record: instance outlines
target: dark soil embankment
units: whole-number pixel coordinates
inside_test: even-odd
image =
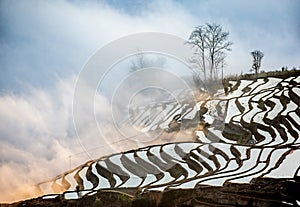
[[[262,178],[253,179],[249,184],[226,183],[221,187],[208,186],[202,185],[194,189],[178,189],[166,190],[162,192],[154,191],[145,192],[137,195],[131,195],[126,193],[115,191],[98,191],[95,195],[88,196],[75,200],[65,200],[58,196],[52,199],[45,199],[39,198],[23,201],[9,205],[7,204],[2,204],[1,207],[19,207],[23,206],[40,207],[77,207],[85,206],[98,207],[102,206],[109,207],[178,207],[194,207],[225,206],[257,206],[261,207],[274,206],[297,206],[297,200],[300,201],[300,194],[298,193],[300,188],[300,183],[298,179],[284,179]]]

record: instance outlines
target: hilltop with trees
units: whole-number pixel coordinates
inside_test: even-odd
[[[211,80],[217,80],[221,69],[222,79],[223,77],[223,72],[225,61],[227,51],[231,51],[232,42],[228,41],[229,36],[229,32],[225,32],[220,25],[214,23],[210,24],[211,23],[206,23],[205,25],[201,25],[195,28],[195,29],[191,34],[188,41],[189,45],[190,44],[197,49],[191,61],[195,64],[204,75],[204,81]]]

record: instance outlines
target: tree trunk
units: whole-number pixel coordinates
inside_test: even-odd
[[[213,80],[214,64],[214,57],[215,56],[211,55],[211,62],[210,75],[210,80]]]
[[[202,53],[202,61],[203,67],[204,77],[205,83],[207,78],[206,75],[206,68],[205,61],[204,50]]]

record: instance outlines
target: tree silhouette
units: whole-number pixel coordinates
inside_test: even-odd
[[[130,71],[128,72],[134,72],[138,70],[147,68],[152,67],[158,67],[160,68],[165,67],[166,60],[164,57],[158,56],[153,56],[156,58],[151,58],[142,52],[138,52],[135,56],[134,54],[135,59],[131,62]]]
[[[191,34],[189,38],[189,43],[193,44],[192,45],[197,47],[197,51],[195,53],[195,57],[192,58],[192,60],[202,71],[204,75],[204,79],[206,80],[206,74],[205,53],[207,48],[206,41],[206,27],[203,25],[196,27],[194,31]],[[200,56],[200,59],[197,57]]]
[[[220,68],[220,65],[224,65],[224,61],[226,56],[226,52],[231,50],[230,46],[234,43],[228,41],[229,34],[228,32],[224,32],[221,26],[216,24],[211,24],[207,23],[207,24],[196,27],[194,31],[191,34],[189,38],[189,43],[197,48],[195,56],[199,58],[192,58],[193,62],[197,64],[204,74],[204,77],[206,81],[207,73],[206,62],[208,62],[209,68],[209,74],[210,80],[217,79],[218,77],[218,72]]]
[[[254,70],[256,75],[257,75],[261,66],[261,61],[264,56],[264,55],[261,51],[257,50],[253,51],[252,50],[251,54],[253,58],[253,61],[252,70]]]

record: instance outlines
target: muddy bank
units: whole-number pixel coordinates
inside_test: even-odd
[[[297,178],[293,179],[255,178],[248,184],[226,183],[221,187],[201,185],[193,189],[168,189],[162,192],[158,191],[152,191],[140,193],[137,189],[124,189],[120,191],[108,190],[97,191],[94,195],[85,196],[79,199],[73,200],[63,200],[59,194],[55,198],[47,199],[40,198],[32,199],[11,204],[1,204],[1,207],[19,207],[23,206],[42,207],[57,207],[61,206],[70,207],[88,206],[123,207],[145,207],[149,206],[158,207],[178,207],[223,206],[257,206],[261,207],[274,206],[298,206],[297,199],[299,204],[300,196],[299,192],[300,186],[300,180]]]

